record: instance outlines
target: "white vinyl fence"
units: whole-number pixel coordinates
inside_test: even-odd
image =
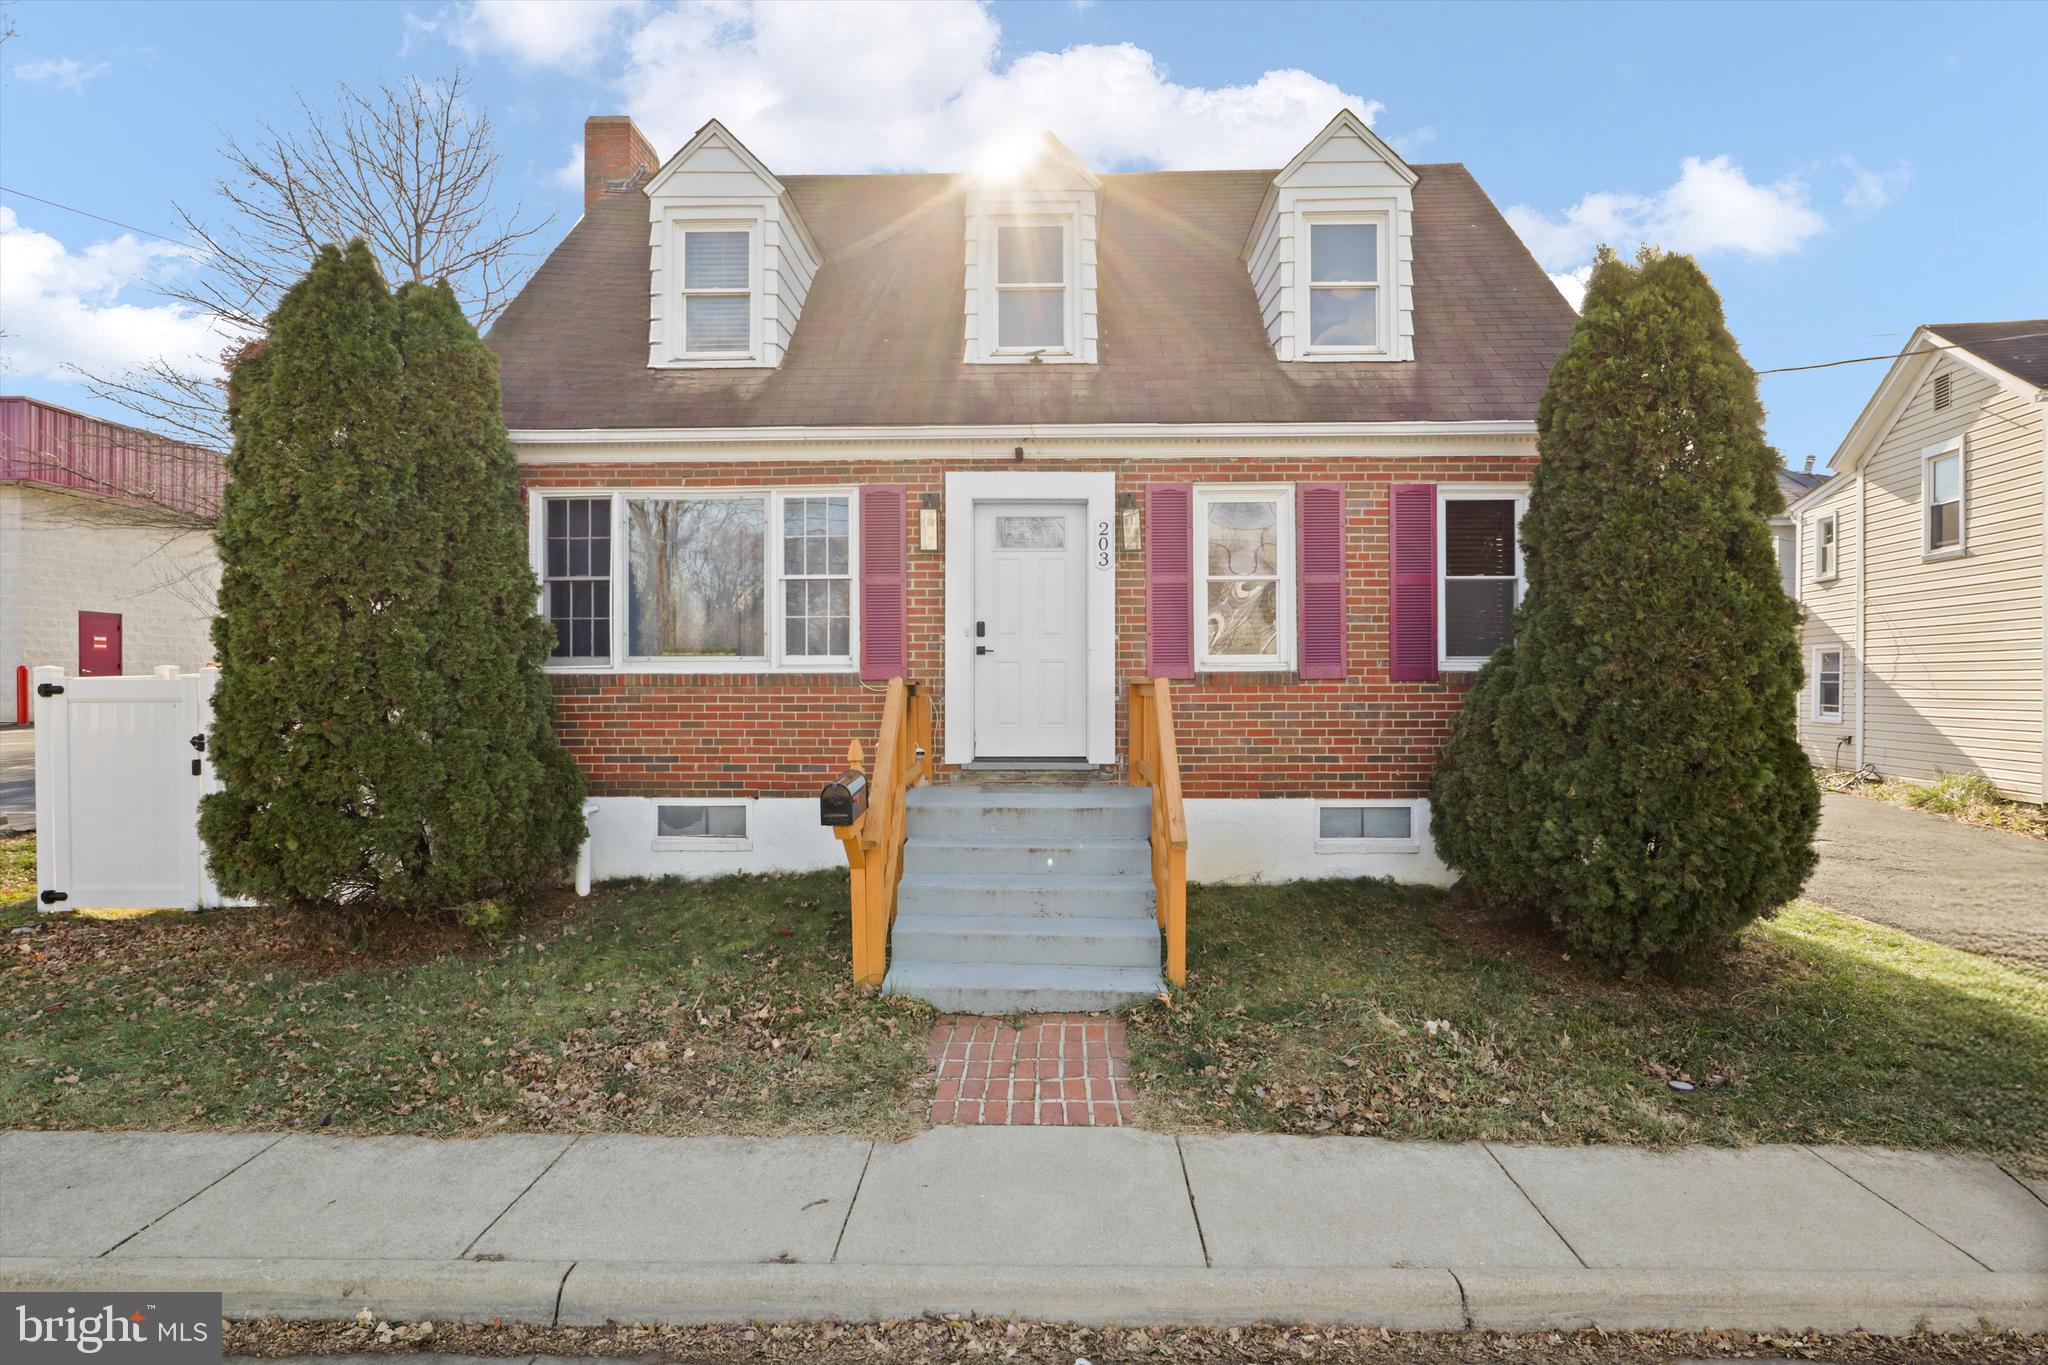
[[[206,869],[197,823],[199,798],[217,787],[205,749],[217,670],[183,673],[167,665],[149,676],[66,677],[60,667],[37,668],[32,677],[35,737],[38,886],[40,909],[51,911],[97,908],[198,908],[223,902]]]

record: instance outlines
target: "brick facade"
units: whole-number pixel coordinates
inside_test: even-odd
[[[1030,461],[1014,468],[1114,472],[1120,493],[1165,480],[1217,485],[1340,482],[1346,491],[1347,677],[1309,682],[1291,674],[1211,673],[1175,685],[1177,727],[1186,797],[1416,798],[1426,794],[1427,774],[1470,678],[1449,675],[1435,682],[1392,682],[1388,675],[1388,488],[1395,483],[1520,482],[1532,474],[1534,454],[1515,449],[1487,454],[1325,458],[1304,455]],[[675,674],[555,675],[560,730],[598,796],[810,796],[842,764],[849,738],[871,743],[879,725],[881,690],[848,674]],[[886,482],[907,485],[912,510],[926,492],[942,497],[948,469],[1001,470],[1008,462],[911,460],[553,464],[522,469],[529,488],[788,487]],[[918,551],[914,541],[910,561],[910,677],[933,689],[938,726],[943,727],[944,550]],[[1143,552],[1119,550],[1117,565],[1117,655],[1119,686],[1145,669]]]

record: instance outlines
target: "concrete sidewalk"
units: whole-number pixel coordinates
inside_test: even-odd
[[[1352,1322],[1415,1330],[1577,1327],[1776,1330],[2048,1329],[2048,1192],[1982,1160],[1845,1148],[1692,1149],[1679,1153],[1249,1136],[1180,1138],[1137,1130],[935,1129],[899,1145],[829,1137],[775,1139],[505,1136],[473,1141],[220,1134],[0,1132],[0,1289],[220,1289],[230,1316],[348,1317],[366,1306],[384,1317],[562,1323],[900,1317],[944,1311],[1099,1323]]]

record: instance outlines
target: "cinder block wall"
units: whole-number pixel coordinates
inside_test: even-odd
[[[4,666],[7,689],[6,719],[12,720],[12,682],[16,666],[57,665],[72,673],[78,668],[77,636],[79,611],[118,612],[123,623],[123,672],[137,674],[164,663],[192,670],[212,660],[209,632],[220,575],[210,529],[150,521],[147,514],[92,498],[17,485],[0,487],[0,666]]]

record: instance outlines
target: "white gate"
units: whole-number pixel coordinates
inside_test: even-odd
[[[217,671],[181,674],[173,667],[159,668],[153,676],[65,677],[61,669],[45,667],[33,673],[39,902],[45,911],[97,908],[196,908],[221,902],[208,874],[197,828],[198,798],[216,787],[204,750]]]

